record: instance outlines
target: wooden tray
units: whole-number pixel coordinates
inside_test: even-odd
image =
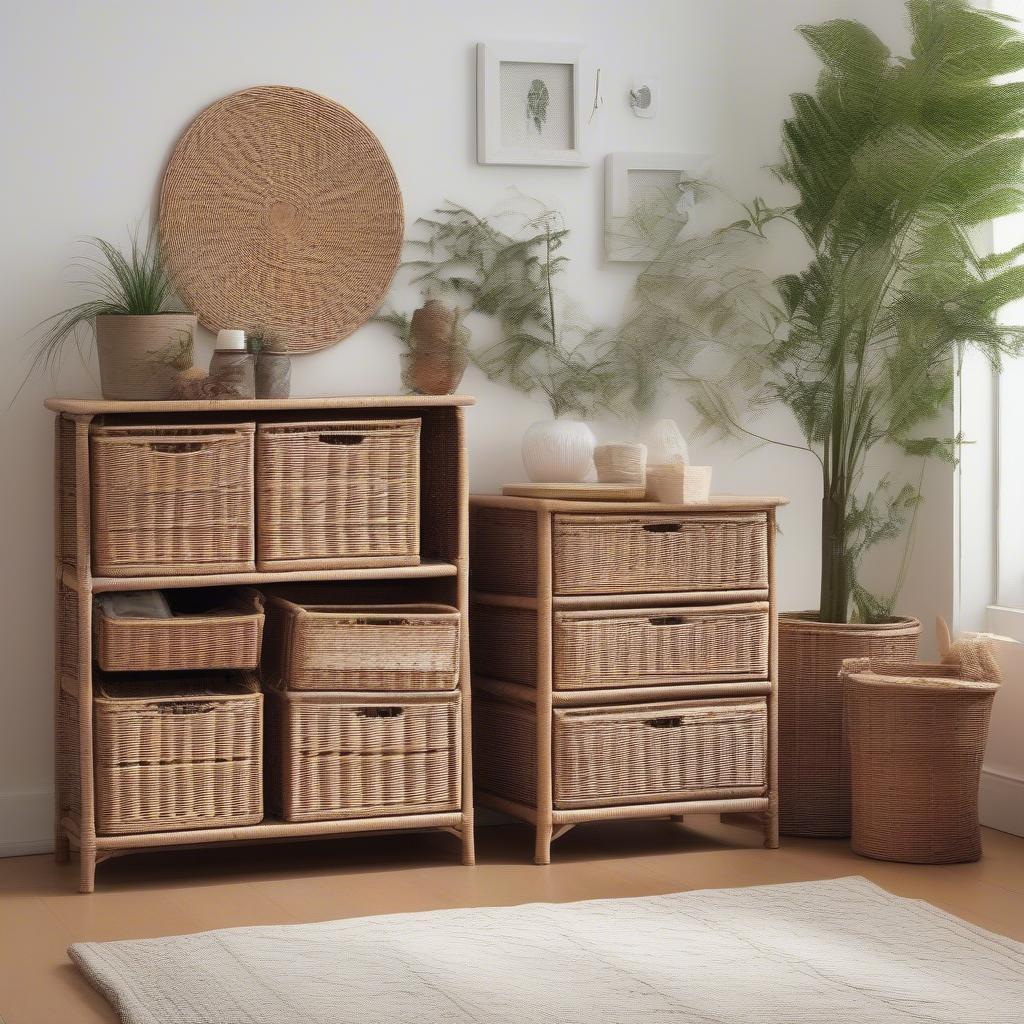
[[[519,483],[504,485],[501,493],[506,496],[589,501],[642,501],[646,499],[646,487],[631,484],[585,482],[581,483]]]

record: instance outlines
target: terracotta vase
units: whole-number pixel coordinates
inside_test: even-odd
[[[101,315],[96,318],[95,331],[103,398],[113,400],[163,400],[172,398],[177,374],[192,367],[194,338],[198,320],[193,314],[169,313],[148,316],[126,315]]]
[[[838,675],[846,658],[871,658],[892,662],[910,662],[916,659],[921,627],[919,620],[904,617],[882,624],[840,624],[819,622],[816,612],[781,613],[779,617],[779,756],[780,829],[786,835],[828,837],[844,837],[850,834],[850,790],[849,757],[843,736],[843,685]]]
[[[469,333],[462,321],[463,311],[450,308],[438,300],[431,299],[413,313],[408,340],[409,350],[402,358],[403,381],[407,387],[420,394],[439,395],[453,393],[458,386],[468,364]]]

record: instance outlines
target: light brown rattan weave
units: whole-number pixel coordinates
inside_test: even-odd
[[[779,617],[779,772],[781,829],[784,834],[829,837],[849,836],[850,829],[849,758],[842,739],[843,689],[838,676],[845,658],[872,657],[894,662],[910,662],[916,656],[921,627],[915,618],[880,624],[833,624],[817,622],[816,613],[784,613]]]
[[[419,562],[419,419],[260,423],[257,430],[256,468],[258,564],[262,570],[323,568],[378,564],[409,565]]]
[[[254,675],[216,675],[96,680],[94,704],[96,797],[96,823],[98,835],[221,827],[256,823],[262,819],[262,695]]]
[[[90,441],[92,512],[93,572],[103,576],[178,575],[252,571],[254,567],[253,490],[253,423],[198,426],[92,426]]]
[[[343,340],[377,311],[397,268],[404,231],[403,203],[395,172],[379,140],[357,116],[330,99],[305,90],[281,86],[259,86],[224,97],[202,111],[179,140],[164,175],[160,204],[160,234],[167,258],[184,301],[209,329],[261,327],[289,352],[312,352]]]
[[[553,593],[562,595],[631,592],[750,589],[767,589],[768,583],[766,516],[763,512],[742,514],[630,515],[556,515],[554,520]]]
[[[553,710],[554,806],[560,808],[599,806],[693,799],[762,795],[766,788],[767,704],[763,699],[744,698]]]
[[[167,619],[111,616],[97,603],[93,613],[94,651],[98,667],[109,672],[180,671],[214,669],[255,669],[259,666],[264,623],[263,596],[251,587],[237,590],[189,591],[168,591],[166,595],[175,617]]]
[[[268,800],[284,821],[310,821],[406,813],[427,813],[458,809],[460,786],[460,697],[457,692],[436,694],[355,694],[268,690]]]
[[[264,677],[281,681],[285,688],[293,690],[442,691],[455,689],[458,683],[460,654],[460,612],[451,606],[434,604],[354,605],[297,603],[282,597],[268,597],[267,645],[263,665]]]
[[[474,697],[473,724],[474,772],[478,789],[529,807],[536,807],[538,769],[536,709],[532,706],[497,700],[487,694],[478,692]]]
[[[846,722],[851,761],[852,813],[852,847],[856,853],[877,859],[915,863],[955,863],[979,860],[982,850],[978,811],[978,790],[991,709],[998,682],[962,680],[958,666],[922,664],[903,665],[861,659],[848,661],[843,671]]]
[[[535,512],[502,508],[474,507],[470,521],[470,571],[472,588],[477,591],[527,596],[535,593],[538,585],[537,517]]]

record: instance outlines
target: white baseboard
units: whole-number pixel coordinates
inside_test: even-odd
[[[26,792],[0,793],[0,857],[11,857],[46,853],[53,851],[53,817],[54,795],[52,791],[39,790]]]
[[[1015,835],[1024,836],[1024,779],[983,768],[981,781],[979,810],[981,823],[986,826]]]

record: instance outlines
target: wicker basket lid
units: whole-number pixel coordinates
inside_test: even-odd
[[[377,311],[397,268],[404,231],[403,204],[395,172],[379,140],[355,115],[335,102],[303,89],[264,85],[229,95],[202,111],[178,142],[164,175],[160,204],[160,230],[167,261],[183,300],[210,330],[225,328],[260,329],[291,353],[316,351],[343,340]]]

